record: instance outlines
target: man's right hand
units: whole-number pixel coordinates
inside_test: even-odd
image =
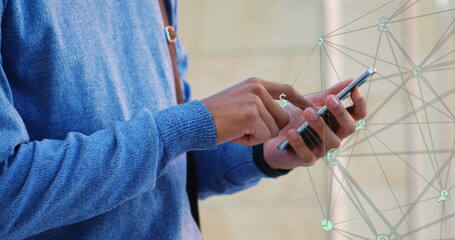
[[[215,124],[218,144],[231,141],[248,146],[252,146],[266,141],[278,135],[281,129],[285,127],[289,122],[289,117],[285,110],[273,99],[278,99],[283,92],[287,94],[286,98],[293,99],[294,103],[297,99],[300,106],[312,106],[311,102],[296,91],[292,86],[268,81],[255,78],[251,78],[242,82],[205,99],[202,101],[208,109],[212,116]]]

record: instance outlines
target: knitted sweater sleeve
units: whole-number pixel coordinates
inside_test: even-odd
[[[194,155],[196,162],[196,166],[198,189],[198,198],[203,199],[213,195],[231,194],[255,185],[259,182],[262,177],[267,177],[256,165],[253,160],[253,153],[252,148],[230,142],[217,146],[217,148],[205,151],[195,151]],[[177,52],[177,60],[180,78],[184,79],[188,69],[188,55],[184,47],[178,41],[176,46]],[[191,89],[190,84],[186,81],[182,81],[185,101],[190,101],[191,97]]]
[[[231,194],[256,185],[260,180],[262,178],[267,176],[259,170],[253,160],[252,148],[230,142],[218,146],[217,148],[212,150],[198,151],[194,152],[194,154],[196,161],[198,180],[198,196],[201,200],[213,195]]]
[[[128,200],[147,190],[154,188],[156,180],[173,159],[189,150],[214,148],[216,141],[215,131],[210,114],[201,102],[193,101],[183,105],[173,107],[154,113],[145,110],[139,111],[130,121],[120,122],[87,136],[76,132],[70,133],[63,140],[45,139],[38,141],[30,141],[26,126],[14,107],[10,87],[4,71],[0,69],[0,227],[0,236],[12,236],[19,238],[56,227],[81,221],[111,210]]]

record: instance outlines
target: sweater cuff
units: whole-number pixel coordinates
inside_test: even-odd
[[[186,152],[194,150],[203,150],[216,148],[216,132],[213,120],[211,114],[202,102],[197,100],[195,100],[188,103],[171,107],[156,113],[155,117],[160,134],[164,144],[164,149],[167,156],[172,159]]]
[[[266,176],[271,177],[278,177],[284,175],[285,175],[291,171],[292,170],[277,169],[271,168],[265,160],[263,153],[263,144],[260,144],[253,147],[253,158],[254,162],[256,165]]]

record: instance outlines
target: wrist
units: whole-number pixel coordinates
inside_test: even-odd
[[[263,144],[261,144],[253,146],[253,158],[254,162],[259,169],[260,169],[262,173],[269,177],[278,177],[280,176],[285,175],[291,171],[292,170],[280,169],[276,169],[271,167],[266,161],[264,157],[263,148]]]

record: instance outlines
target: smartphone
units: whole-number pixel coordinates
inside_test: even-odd
[[[316,147],[322,144],[321,140],[315,131],[311,128],[307,122],[303,123],[297,130],[297,131],[302,137],[307,146],[311,149]],[[376,69],[372,68],[367,68],[363,74],[349,84],[341,91],[335,96],[341,100],[345,99],[355,87],[361,86],[365,81],[375,73],[376,73]],[[330,114],[326,105],[317,111],[317,114],[322,117],[331,128],[334,126],[339,126],[335,119],[329,119]],[[278,145],[277,149],[280,151],[284,151],[288,148],[291,147],[287,139],[286,139]]]

